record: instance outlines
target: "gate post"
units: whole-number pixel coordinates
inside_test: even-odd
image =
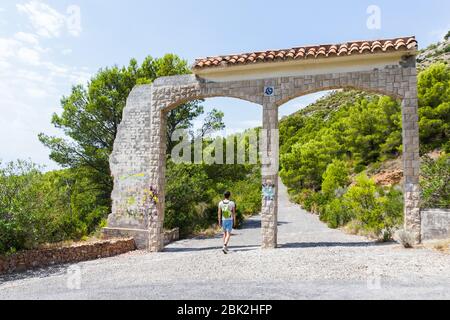
[[[421,243],[421,223],[420,200],[421,195],[419,179],[420,173],[419,135],[418,116],[418,101],[415,86],[413,85],[409,94],[410,96],[405,97],[402,102],[403,134],[403,152],[404,174],[404,193],[405,207],[404,211],[405,217],[405,230],[411,233],[414,237],[416,244]]]
[[[278,107],[273,103],[263,103],[263,129],[261,134],[262,168],[263,197],[262,210],[262,249],[273,249],[277,247],[278,208],[278,182],[279,160],[279,143],[278,120]]]

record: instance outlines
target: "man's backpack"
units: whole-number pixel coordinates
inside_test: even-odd
[[[226,202],[222,201],[221,207],[222,215],[224,219],[228,219],[232,218],[232,209],[231,202],[224,203]]]

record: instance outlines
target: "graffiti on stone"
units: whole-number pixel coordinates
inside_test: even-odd
[[[127,200],[127,205],[130,207],[135,205],[136,203],[136,198],[134,196],[130,196]]]
[[[263,200],[267,202],[268,201],[274,201],[275,197],[275,185],[271,182],[270,181],[262,185],[262,188]]]
[[[151,186],[148,188],[144,189],[144,199],[143,201],[144,205],[154,205],[158,204],[159,201],[157,189],[155,187]]]
[[[120,181],[124,181],[132,179],[140,179],[145,177],[145,173],[138,173],[136,174],[132,174],[124,175],[120,177],[119,178]]]

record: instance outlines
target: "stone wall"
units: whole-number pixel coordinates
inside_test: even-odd
[[[450,239],[450,210],[440,209],[428,209],[422,211],[422,241],[428,241],[446,239]]]
[[[50,266],[54,265],[80,262],[115,256],[135,250],[135,243],[133,238],[121,239],[100,241],[93,243],[82,244],[66,247],[25,251],[8,256],[0,256],[0,274],[4,274],[24,271],[30,269]]]
[[[179,228],[177,228],[170,230],[166,230],[164,233],[164,245],[167,245],[171,243],[179,240]]]
[[[150,233],[149,230],[140,230],[120,228],[104,228],[102,231],[104,239],[110,239],[131,237],[134,239],[137,250],[141,250],[148,249],[148,245]],[[172,230],[165,230],[163,234],[163,242],[165,246],[171,243],[179,240],[179,228],[176,228]]]

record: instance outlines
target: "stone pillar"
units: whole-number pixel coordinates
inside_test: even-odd
[[[420,165],[419,142],[418,110],[417,87],[416,75],[412,75],[409,80],[410,82],[410,88],[402,102],[403,140],[404,183],[405,211],[405,229],[414,235],[417,244],[421,242],[421,224],[420,201],[420,187],[419,183]]]
[[[263,193],[262,214],[262,249],[272,249],[277,247],[278,203],[278,182],[279,160],[279,143],[278,120],[278,108],[273,102],[263,104],[263,128],[261,136],[262,144],[262,182],[265,189],[270,191],[268,196]]]
[[[165,198],[165,179],[167,138],[166,140],[167,122],[167,114],[161,111],[161,107],[158,100],[154,99],[152,103],[152,123],[151,138],[152,142],[151,155],[151,161],[153,180],[153,186],[157,194],[157,199],[153,208],[148,227],[149,233],[149,245],[148,250],[151,252],[159,252],[164,250],[164,220]]]
[[[114,178],[114,188],[112,194],[112,212],[108,218],[108,226],[102,230],[106,238],[122,237],[133,237],[138,249],[149,249],[149,222],[155,207],[154,199],[155,190],[151,190],[155,176],[150,153],[152,146],[151,136],[152,120],[154,115],[152,111],[152,85],[135,86],[129,95],[114,145],[114,149],[110,158],[110,164],[111,172]]]

